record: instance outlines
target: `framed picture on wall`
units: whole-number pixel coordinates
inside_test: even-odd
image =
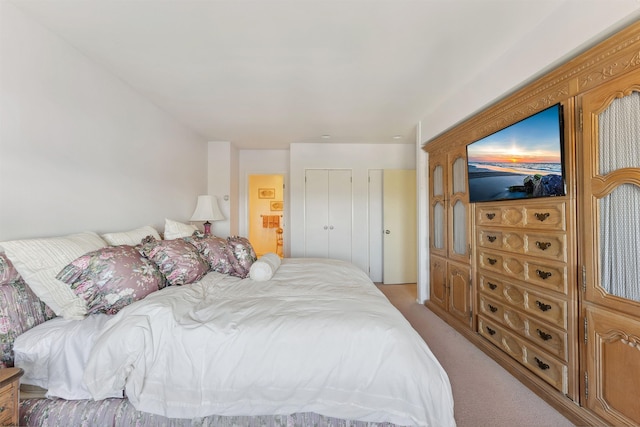
[[[275,197],[275,188],[259,188],[258,191],[258,198],[261,199],[274,199]]]
[[[283,209],[283,201],[271,201],[270,204],[270,210],[273,211],[282,211]]]

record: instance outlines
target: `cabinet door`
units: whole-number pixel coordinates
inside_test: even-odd
[[[449,289],[448,302],[448,309],[451,314],[467,326],[471,326],[471,315],[470,311],[471,303],[471,294],[470,267],[467,265],[462,265],[450,262],[448,265],[448,285]]]
[[[430,170],[430,200],[430,248],[431,252],[443,256],[447,256],[447,224],[446,187],[447,167],[446,156],[430,156],[429,164]]]
[[[587,390],[587,406],[612,425],[640,425],[640,406],[637,401],[640,394],[640,322],[635,318],[599,309],[594,306],[587,308],[587,321],[588,326],[587,337],[588,344],[587,371],[588,375]]]
[[[328,252],[328,257],[347,261],[351,261],[352,257],[352,177],[351,170],[329,170],[328,175],[328,225],[329,229]]]
[[[447,263],[445,259],[439,257],[433,256],[430,263],[430,300],[435,304],[446,311],[448,302],[447,297]]]
[[[454,152],[449,155],[449,172],[450,191],[448,207],[449,213],[449,229],[448,256],[453,259],[459,262],[470,263],[470,251],[469,210],[467,186],[467,171],[466,150],[463,148]]]
[[[582,240],[580,251],[583,278],[586,324],[583,363],[587,364],[588,379],[584,380],[583,389],[588,386],[587,406],[613,424],[640,424],[640,412],[637,407],[637,397],[640,393],[640,326],[629,321],[640,316],[640,247],[638,235],[640,228],[640,146],[638,138],[640,134],[640,73],[635,72],[592,90],[581,98],[583,121],[582,142],[579,146],[583,172],[579,182],[582,206],[580,233]],[[615,314],[629,314],[627,318]]]
[[[635,315],[640,312],[640,248],[638,236],[640,224],[640,144],[638,139],[640,134],[640,90],[639,77],[636,73],[585,94],[582,100],[584,126],[582,150],[585,173],[582,182],[583,223],[581,229],[581,235],[585,243],[582,260],[586,275],[586,300]]]

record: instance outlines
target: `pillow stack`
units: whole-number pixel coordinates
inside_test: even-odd
[[[35,295],[57,315],[69,319],[82,319],[88,314],[102,313],[114,314],[126,306],[168,285],[185,285],[200,280],[209,270],[242,278],[251,277],[251,269],[257,259],[255,252],[248,239],[238,236],[224,238],[202,234],[193,226],[166,219],[165,225],[165,241],[151,225],[123,232],[98,235],[92,231],[60,237],[9,241],[1,243],[7,255],[0,257],[0,281],[4,282],[19,275],[23,278]],[[267,257],[255,269],[255,280],[268,280],[279,266],[279,258],[274,253],[275,258]]]

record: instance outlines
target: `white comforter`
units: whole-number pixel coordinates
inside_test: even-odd
[[[340,418],[411,425],[454,426],[452,395],[448,377],[423,340],[362,271],[347,263],[323,259],[285,259],[271,280],[261,282],[212,273],[193,285],[163,289],[126,308],[109,320],[91,352],[84,376],[85,382],[96,400],[111,396],[123,389],[136,409],[175,418],[190,418],[209,415],[247,415],[313,412]]]

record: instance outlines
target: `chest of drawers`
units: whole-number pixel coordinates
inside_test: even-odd
[[[527,201],[519,205],[478,205],[475,210],[477,283],[478,333],[507,353],[536,375],[563,393],[568,393],[568,369],[572,355],[569,343],[569,258],[565,201],[551,202],[546,199],[542,201]]]

